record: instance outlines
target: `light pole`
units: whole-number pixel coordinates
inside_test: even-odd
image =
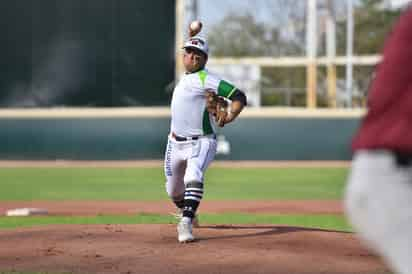
[[[354,29],[353,6],[353,0],[347,0],[347,39],[346,56],[347,60],[346,65],[346,83],[345,83],[347,102],[347,106],[351,108],[352,107],[353,85],[353,49]]]
[[[175,12],[176,16],[175,31],[175,81],[177,82],[181,74],[183,73],[184,69],[182,61],[180,47],[181,49],[184,39],[184,19],[185,15],[184,8],[184,0],[176,0]]]
[[[328,105],[332,108],[336,108],[337,104],[336,89],[336,66],[335,62],[336,52],[336,26],[333,5],[331,1],[327,0],[326,8],[327,12],[326,19],[326,50],[328,63],[327,64],[327,75],[328,97]]]
[[[316,94],[317,92],[317,59],[316,61],[317,53],[317,38],[316,29],[317,23],[316,19],[317,7],[317,0],[308,0],[307,5],[307,16],[306,39],[306,44],[307,66],[307,95],[306,106],[309,108],[316,108],[317,102]]]
[[[198,5],[198,1],[196,0],[185,0],[185,25],[187,25],[188,26],[191,22],[195,20],[199,20]]]

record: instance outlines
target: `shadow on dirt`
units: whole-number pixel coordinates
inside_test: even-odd
[[[328,232],[346,234],[352,234],[352,232],[333,230],[314,228],[299,227],[289,226],[247,226],[225,225],[217,225],[213,226],[201,226],[198,228],[221,230],[259,230],[259,232],[253,232],[244,234],[228,235],[217,236],[205,237],[200,237],[197,239],[202,240],[229,239],[234,238],[243,238],[259,236],[265,236],[282,234],[286,233],[301,232]]]

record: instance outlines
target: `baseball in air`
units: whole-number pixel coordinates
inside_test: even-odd
[[[202,28],[202,23],[200,21],[196,20],[192,22],[191,23],[189,27],[190,36],[194,36],[200,32]]]

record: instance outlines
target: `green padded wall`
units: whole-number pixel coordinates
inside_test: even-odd
[[[169,118],[105,118],[21,119],[1,118],[0,123],[0,159],[85,159],[108,160],[143,159],[162,159],[166,143],[169,126]],[[217,159],[243,160],[348,160],[351,156],[349,146],[351,138],[358,124],[358,119],[324,118],[241,118],[235,123],[228,125],[220,131],[230,143],[231,149],[230,155],[222,156],[217,155]]]

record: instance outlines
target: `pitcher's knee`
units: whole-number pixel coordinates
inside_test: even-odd
[[[202,170],[198,168],[194,168],[189,171],[187,171],[184,177],[184,181],[186,185],[189,182],[203,182],[203,172]]]
[[[165,185],[166,189],[166,191],[169,197],[174,200],[184,195],[185,189],[184,183],[182,182],[179,184],[174,183],[170,181],[167,181]]]

